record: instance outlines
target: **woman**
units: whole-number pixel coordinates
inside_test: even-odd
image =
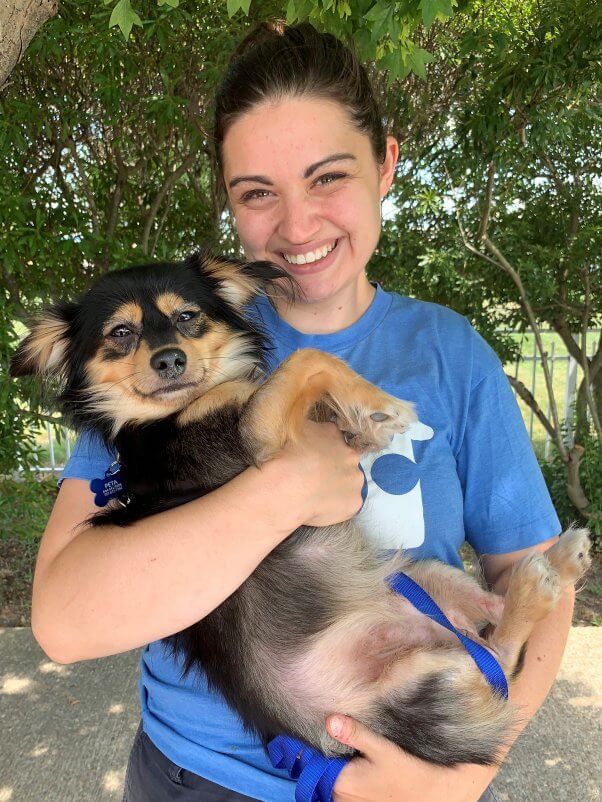
[[[283,31],[264,32],[248,41],[233,60],[217,94],[215,134],[217,164],[246,257],[273,260],[294,276],[303,290],[294,306],[260,304],[252,311],[263,319],[275,342],[274,366],[296,348],[311,346],[335,353],[388,392],[416,403],[420,421],[383,454],[363,459],[363,471],[332,425],[307,424],[307,439],[257,470],[252,468],[210,495],[136,524],[127,531],[107,529],[102,535],[77,527],[94,509],[87,481],[106,469],[112,457],[94,438],[82,438],[64,473],[64,480],[42,543],[35,577],[32,622],[34,633],[50,657],[62,663],[97,657],[145,645],[141,666],[142,727],[132,748],[124,800],[293,800],[294,783],[271,767],[262,749],[200,675],[185,677],[158,640],[189,625],[223,602],[276,544],[301,523],[327,524],[352,516],[365,501],[357,521],[385,548],[407,547],[415,557],[434,556],[460,566],[458,549],[467,538],[482,557],[487,579],[502,593],[511,565],[529,549],[548,549],[561,531],[498,359],[461,316],[440,307],[389,294],[369,282],[364,271],[380,237],[380,204],[392,183],[398,152],[397,142],[386,135],[364,71],[343,44],[303,24]],[[472,802],[493,798],[486,789],[496,770],[468,765],[450,771],[420,762],[342,715],[332,715],[327,724],[331,735],[363,753],[345,768],[335,786],[335,800],[376,800]],[[556,673],[570,622],[572,599],[568,596],[538,628],[530,644],[526,666],[512,693],[526,721],[542,702]]]

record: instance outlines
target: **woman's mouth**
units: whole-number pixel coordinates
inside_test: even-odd
[[[293,254],[280,252],[280,255],[285,262],[290,273],[300,275],[306,275],[320,270],[327,267],[333,262],[336,257],[339,243],[341,242],[340,238],[319,247],[300,254]]]
[[[314,263],[324,259],[336,247],[338,240],[332,241],[332,242],[314,250],[310,250],[304,253],[298,254],[289,254],[282,252],[282,256],[289,264],[296,265],[302,265]]]

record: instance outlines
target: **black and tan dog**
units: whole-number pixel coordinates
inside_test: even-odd
[[[352,522],[320,528],[301,527],[275,549],[233,595],[203,620],[167,640],[189,669],[200,666],[246,724],[265,741],[286,732],[331,755],[344,753],[345,748],[327,736],[324,717],[335,711],[349,714],[418,757],[443,765],[493,762],[513,720],[512,708],[495,694],[455,637],[390,590],[384,578],[401,568],[427,590],[447,614],[476,634],[488,624],[486,644],[497,656],[508,676],[512,676],[533,626],[554,607],[564,587],[575,582],[589,565],[587,531],[571,529],[549,552],[528,557],[517,564],[504,602],[461,571],[434,561],[412,563],[401,555],[385,565]],[[208,493],[250,466],[269,460],[288,440],[299,437],[306,416],[334,419],[358,451],[384,448],[393,433],[405,430],[414,418],[411,405],[383,393],[331,355],[311,350],[297,351],[263,382],[266,340],[244,311],[257,294],[279,292],[286,275],[273,265],[196,256],[183,263],[146,265],[108,274],[77,302],[56,305],[41,315],[13,358],[12,374],[51,373],[62,377],[61,407],[78,429],[95,426],[118,451],[132,501],[95,517],[94,524],[126,524]]]

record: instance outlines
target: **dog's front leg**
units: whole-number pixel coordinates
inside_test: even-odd
[[[246,407],[241,422],[247,445],[257,464],[263,463],[283,448],[287,441],[295,442],[300,438],[305,420],[310,418],[334,421],[346,434],[347,442],[359,451],[379,449],[386,446],[395,432],[404,431],[415,418],[411,404],[392,397],[365,380],[340,360],[326,353],[310,349],[302,349],[291,355],[253,395]]]

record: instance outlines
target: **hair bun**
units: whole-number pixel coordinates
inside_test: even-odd
[[[266,21],[256,24],[239,44],[234,51],[231,60],[244,54],[254,47],[271,38],[275,35],[284,36],[286,32],[286,22],[282,19]]]

